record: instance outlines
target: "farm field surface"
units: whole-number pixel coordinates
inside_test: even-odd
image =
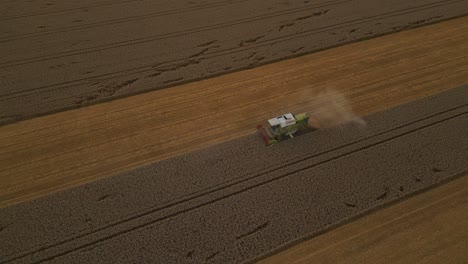
[[[468,173],[459,179],[420,195],[411,198],[391,207],[378,211],[360,219],[290,248],[268,258],[263,259],[257,263],[264,264],[295,263],[405,263],[411,262],[426,263],[459,263],[468,256],[465,250],[468,233],[466,226],[467,210],[465,201],[468,197]]]
[[[0,235],[22,238],[26,243],[10,240],[1,249],[0,263],[33,263],[39,260],[86,263],[98,261],[99,255],[110,263],[158,258],[162,261],[225,263],[249,260],[264,263],[350,263],[374,263],[382,257],[390,263],[402,263],[420,260],[424,263],[456,263],[467,256],[462,249],[466,243],[466,184],[467,144],[465,135],[468,72],[468,5],[466,1],[395,1],[383,5],[378,13],[369,1],[279,1],[262,4],[265,14],[255,11],[259,3],[242,1],[199,1],[191,3],[136,1],[38,3],[24,8],[27,2],[3,2],[0,30],[0,216]],[[368,125],[350,124],[327,128],[266,148],[254,129],[257,125],[278,114],[306,112],[320,116],[320,107],[329,101],[346,103],[346,111],[364,119]],[[202,191],[232,182],[242,172],[249,175],[280,164],[285,175],[295,176],[265,184],[283,172],[268,172],[263,176],[222,191],[220,196]],[[147,234],[171,236],[158,248],[125,248],[135,240],[134,246],[151,243],[151,236],[139,234],[151,226]],[[331,160],[335,169],[318,167],[306,172],[288,161],[314,156],[305,167]],[[325,154],[319,150],[340,148],[354,143],[353,139],[364,145],[351,146],[349,157],[334,161],[334,156],[348,155],[348,148]],[[180,22],[149,31],[171,17]],[[318,218],[292,211],[286,214],[286,208],[313,212]],[[150,206],[164,206],[164,211],[144,214]],[[258,185],[266,189],[258,193],[241,191]],[[196,246],[190,237],[193,233],[205,242]],[[368,170],[349,164],[369,162]],[[202,192],[194,199],[183,200],[191,192]],[[321,175],[317,187],[309,175]],[[232,8],[239,8],[235,16],[226,16]],[[368,182],[352,182],[357,174]],[[237,225],[230,224],[228,220],[238,218]],[[170,202],[183,199],[175,208]],[[200,19],[214,13],[212,20]],[[274,208],[284,217],[275,217]],[[371,148],[365,155],[361,148]]]
[[[252,67],[360,40],[463,16],[468,14],[467,0],[420,0],[416,1],[394,0],[381,1],[361,0],[277,0],[273,1],[251,0],[204,0],[162,1],[140,0],[111,1],[107,0],[91,1],[66,1],[58,2],[46,0],[29,1],[22,0],[0,2],[0,125],[67,109],[71,109],[130,95],[162,88]]]
[[[2,233],[6,238],[0,248],[3,262],[102,263],[128,262],[126,260],[154,261],[158,263],[241,263],[259,258],[280,248],[321,233],[371,211],[445,182],[459,178],[466,173],[468,138],[463,136],[468,133],[468,86],[464,85],[430,97],[364,117],[365,124],[350,124],[313,131],[269,147],[263,145],[257,135],[249,135],[149,165],[66,191],[5,208],[0,213]],[[465,208],[464,200],[454,200],[447,213]],[[420,224],[433,221],[422,217]]]
[[[50,115],[0,127],[0,165],[3,169],[0,173],[0,201],[3,206],[36,197],[46,193],[91,181],[152,162],[243,135],[255,133],[255,126],[260,122],[285,111],[308,111],[311,103],[322,90],[330,87],[347,96],[356,114],[360,116],[456,87],[467,83],[468,23],[466,17],[394,34],[256,68],[131,97],[89,107]]]

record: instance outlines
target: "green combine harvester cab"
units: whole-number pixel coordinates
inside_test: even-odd
[[[309,117],[307,113],[303,113],[295,115],[291,113],[289,113],[268,120],[268,126],[264,127],[258,124],[257,129],[261,134],[264,141],[267,146],[277,143],[287,138],[293,138],[296,133],[307,130],[309,127]]]

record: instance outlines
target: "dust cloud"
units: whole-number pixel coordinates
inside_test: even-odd
[[[310,116],[310,125],[317,128],[323,128],[332,127],[349,123],[355,123],[365,127],[366,122],[354,112],[348,99],[341,93],[333,89],[329,89],[313,95],[306,91],[302,93],[306,100],[306,108]]]

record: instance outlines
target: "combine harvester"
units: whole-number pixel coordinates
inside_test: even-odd
[[[257,129],[261,134],[264,141],[267,146],[277,143],[289,137],[293,138],[296,133],[310,129],[309,122],[309,116],[307,113],[303,113],[295,115],[291,113],[289,113],[268,120],[269,126],[264,128],[262,125],[258,125]]]

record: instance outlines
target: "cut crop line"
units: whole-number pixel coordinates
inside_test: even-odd
[[[140,116],[141,113],[136,113],[123,116],[117,119],[113,119],[100,122],[100,125],[138,116],[138,120],[142,121],[153,117],[155,112],[166,108],[166,106],[162,106],[161,108],[152,109],[150,112],[144,111],[145,116]],[[110,141],[88,145],[85,147],[74,149],[61,154],[62,155],[82,150],[88,148],[98,146],[119,140],[125,138],[131,138],[134,136],[140,135],[143,131],[140,130],[136,133],[127,134],[123,136],[115,138]],[[399,76],[409,75],[415,72],[431,68],[435,66],[442,65],[448,62],[440,62],[438,63],[429,65],[401,73],[397,74]],[[90,133],[100,131],[102,128],[94,128],[94,123],[88,126],[84,126],[79,128],[93,127],[92,129],[86,131],[86,133]],[[401,63],[407,60],[413,60],[427,56],[422,54],[422,56],[410,58],[389,64],[390,66]],[[31,141],[27,142],[21,142],[22,145],[25,145],[25,148],[15,148],[14,152],[20,151],[29,148]],[[242,105],[244,107],[274,98],[276,96],[271,96],[255,102]],[[200,120],[208,116],[212,116],[212,114],[204,114],[192,120]],[[41,137],[35,137],[33,141],[40,141],[40,139],[48,138],[52,135],[46,135]],[[176,105],[183,105],[194,100],[190,99],[180,102],[178,101]],[[69,131],[60,130],[60,133],[54,134],[54,136],[66,135]],[[226,96],[225,98],[237,96],[241,94],[249,93],[252,91],[245,91],[237,94]],[[157,127],[160,129],[184,122],[179,122]],[[44,142],[44,145],[59,141],[61,139],[56,138],[55,140]],[[373,71],[373,69],[369,69],[359,73],[364,74]],[[349,77],[344,76],[333,80],[335,81],[342,80]],[[239,107],[229,107],[224,110],[227,111],[236,109]],[[372,85],[381,81],[382,80],[376,80],[367,84]],[[30,163],[48,159],[45,157],[39,160],[31,160]],[[6,147],[17,145],[19,145],[14,143],[2,146]],[[1,156],[10,152],[0,152]],[[312,75],[315,73],[310,73],[301,77]],[[297,91],[293,91],[286,93],[289,94],[295,93]],[[213,95],[215,96],[220,92],[214,92]],[[13,167],[24,166],[24,162],[23,164]],[[281,80],[282,76],[275,78]],[[209,98],[208,96],[204,96],[205,100]],[[123,111],[129,110],[127,108]],[[274,81],[275,77],[271,80]],[[392,78],[389,75],[388,78]],[[152,127],[147,129],[153,129]],[[40,144],[35,145],[39,146]]]
[[[144,131],[140,131],[133,133],[124,135],[105,141],[66,151],[60,154],[63,156],[67,154],[72,153],[94,147],[96,147],[108,144],[112,142],[117,142],[122,139],[128,139],[139,135]],[[29,160],[25,163],[17,164],[16,166],[4,168],[10,170],[14,174],[13,169],[45,160],[52,158],[46,156],[39,159]],[[182,124],[186,121],[182,121],[184,120],[178,122],[161,126],[157,129],[162,129],[170,127],[175,125]],[[212,116],[212,114],[204,114],[192,120],[201,120],[208,116]],[[151,149],[156,145],[153,144],[144,146],[141,150]],[[245,106],[254,105],[258,103],[257,101],[255,101],[242,105]],[[0,153],[2,155],[22,150],[17,148],[13,151]],[[152,114],[150,114],[146,117],[140,117],[139,120],[143,120],[151,118]],[[95,132],[101,130],[98,128],[87,131],[88,133]],[[102,160],[95,160],[90,164],[85,165],[89,165],[100,162],[106,160],[104,159]],[[58,141],[59,139],[51,141],[43,143],[46,145]],[[266,101],[275,97],[276,96],[272,96],[260,101]],[[236,106],[231,108],[227,108],[226,111],[236,109]],[[129,153],[124,153],[113,157],[123,156]],[[65,171],[76,169],[80,167],[74,167]],[[128,116],[124,117],[126,118],[138,115],[136,114]],[[433,67],[435,65],[428,65],[427,68]],[[412,72],[410,71],[403,73],[405,74],[409,74]],[[65,132],[56,135],[66,134]],[[179,138],[180,139],[184,139],[189,137]],[[297,91],[293,91],[289,93],[294,93]],[[45,136],[41,138],[49,137],[50,136]],[[66,172],[62,170],[61,173]],[[379,82],[378,79],[375,83]],[[106,123],[105,121],[100,124]],[[224,126],[223,124],[218,127]],[[342,77],[343,79],[347,77]],[[53,174],[48,175],[52,176]],[[8,174],[4,176],[8,176]]]
[[[94,116],[89,117],[72,121],[58,123],[53,126],[42,128],[13,135],[12,136],[2,137],[2,139],[7,139],[15,136],[38,132],[44,130],[63,126],[63,125],[78,121],[82,121],[99,118],[106,115],[111,114],[122,112],[141,107],[146,107],[156,103],[150,102],[141,105],[141,104],[128,107],[124,109],[117,109],[113,111],[102,114],[98,114]],[[246,83],[254,80],[264,78],[262,77],[255,77],[244,80],[242,83]],[[206,97],[218,94],[220,91],[215,91],[217,92],[208,93],[204,96]],[[134,114],[121,117],[123,118],[135,116],[141,113],[139,112]],[[389,53],[385,56],[389,56],[391,55],[400,53],[400,51],[396,51],[398,52]],[[365,54],[368,55],[376,55],[380,52],[376,52],[372,53]],[[156,111],[160,110],[166,106],[153,109]],[[193,99],[188,99],[190,100],[183,101],[183,103],[193,101]],[[309,63],[303,65],[303,67],[309,66],[311,64]],[[370,70],[366,70],[362,72],[365,73],[372,71]],[[335,59],[333,58],[331,59],[325,59],[325,61],[329,61]],[[116,120],[120,120],[118,119],[113,119],[109,121]],[[62,133],[54,134],[55,135],[59,135]],[[447,50],[453,49],[452,47]],[[395,64],[394,62],[389,65]],[[422,57],[416,57],[417,59]],[[284,78],[281,75],[280,78]],[[274,79],[276,77],[270,77]],[[403,63],[405,60],[403,58]],[[109,120],[104,121],[108,122]],[[73,97],[68,97],[71,98]]]

